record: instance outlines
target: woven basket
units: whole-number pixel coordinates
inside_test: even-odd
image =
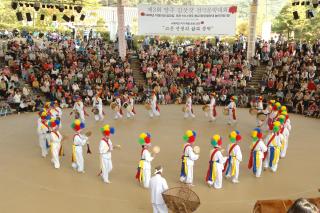
[[[184,186],[185,187],[177,187],[171,188],[167,190],[162,193],[162,196],[168,208],[175,213],[190,213],[195,211],[200,205],[200,200],[197,194],[189,188]]]

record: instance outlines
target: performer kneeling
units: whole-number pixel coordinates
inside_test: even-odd
[[[251,134],[253,142],[252,140],[252,142],[249,161],[248,166],[249,169],[253,169],[253,172],[256,177],[260,177],[261,176],[262,168],[262,164],[264,156],[264,152],[268,151],[267,150],[267,148],[262,139],[263,136],[261,130],[258,128],[257,128],[253,130]]]
[[[143,184],[144,188],[149,188],[151,175],[151,163],[154,158],[151,154],[149,150],[149,149],[151,145],[151,135],[148,133],[141,133],[139,137],[139,143],[142,147],[141,156],[138,167],[136,175],[136,179],[141,183]]]
[[[221,135],[214,135],[211,140],[211,144],[213,148],[210,155],[209,165],[206,177],[206,181],[210,187],[212,186],[217,189],[223,188],[222,187],[222,172],[224,168],[224,164],[227,158],[223,156],[220,150],[222,144],[222,140],[220,136]]]
[[[192,147],[196,137],[196,132],[194,131],[188,130],[183,137],[183,139],[187,142],[184,146],[184,148],[182,158],[182,163],[180,177],[180,181],[188,184],[192,185],[193,181],[193,171],[194,161],[199,159],[199,155],[195,153]]]
[[[232,178],[232,182],[235,183],[239,183],[239,179],[238,181],[240,168],[239,166],[242,159],[242,155],[240,147],[238,143],[241,141],[241,137],[239,131],[235,130],[237,131],[232,131],[229,136],[230,142],[231,142],[228,146],[228,158],[225,164],[224,169],[227,178],[233,177]]]

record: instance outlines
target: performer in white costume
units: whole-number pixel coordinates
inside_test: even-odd
[[[188,95],[187,93],[186,99],[185,110],[184,114],[184,118],[188,118],[189,116],[193,118],[195,118],[195,117],[192,106],[192,95],[190,92]]]
[[[195,131],[187,130],[183,138],[187,143],[184,146],[183,154],[181,158],[182,160],[181,170],[180,175],[180,181],[184,183],[188,184],[192,186],[193,184],[193,171],[194,161],[198,160],[199,156],[199,155],[194,152],[192,147],[194,142],[195,142],[196,137],[196,133]]]
[[[103,107],[102,100],[99,95],[100,94],[96,94],[95,97],[92,98],[93,106],[93,110],[97,110],[99,112],[97,113],[93,112],[96,114],[94,115],[95,121],[100,121],[98,120],[102,121],[104,118],[103,111]]]
[[[231,143],[228,146],[228,157],[226,162],[224,166],[224,170],[227,178],[232,178],[232,182],[235,183],[239,183],[240,161],[241,163],[242,161],[242,153],[240,147],[238,143],[241,141],[241,137],[239,131],[235,130],[237,131],[232,131],[229,135],[229,139]]]
[[[88,144],[88,136],[92,135],[89,133],[91,132],[85,134],[81,134],[82,129],[86,128],[85,127],[85,124],[78,119],[77,119],[72,123],[72,127],[76,132],[73,138],[72,155],[72,167],[78,171],[84,173],[84,165],[83,150],[83,146],[87,144]],[[90,153],[90,150],[88,146],[88,153]]]
[[[154,158],[151,154],[149,150],[149,149],[151,145],[151,135],[148,133],[141,133],[139,137],[139,143],[142,147],[141,156],[138,167],[136,175],[136,178],[141,185],[142,183],[144,188],[149,188],[150,184],[151,172],[151,162],[152,162]]]
[[[127,118],[132,118],[134,117],[136,113],[135,114],[134,103],[134,99],[132,94],[128,94],[130,95],[127,97],[125,102],[126,106],[126,112]]]
[[[211,92],[210,97],[209,112],[210,122],[215,121],[217,116],[216,107],[216,93],[212,93]]]
[[[252,131],[251,136],[253,141],[250,147],[250,156],[248,166],[249,169],[253,169],[253,172],[254,174],[257,178],[261,176],[262,168],[263,165],[262,165],[265,152],[267,151],[267,148],[262,139],[263,136],[261,130],[258,128],[257,128]]]
[[[39,145],[41,149],[41,155],[42,157],[46,157],[48,154],[49,144],[50,136],[50,132],[49,127],[47,123],[47,119],[48,121],[51,117],[48,114],[46,110],[45,109],[39,112],[39,117],[37,123],[37,130],[39,141]]]
[[[113,135],[115,131],[114,127],[110,127],[109,125],[103,125],[105,126],[101,128],[101,131],[103,135],[103,137],[100,141],[99,149],[100,157],[100,164],[101,170],[100,174],[102,178],[105,183],[111,183],[109,180],[109,174],[111,171],[113,167],[112,162],[112,157],[113,145],[111,139],[110,141],[110,137],[111,133]]]
[[[152,92],[152,97],[151,95],[150,103],[151,109],[149,110],[149,114],[151,118],[154,116],[160,116],[160,110],[157,103],[157,98],[155,92]]]
[[[52,119],[48,122],[48,126],[50,127],[50,146],[51,154],[52,158],[51,161],[53,164],[54,168],[59,169],[60,167],[60,163],[59,156],[62,156],[62,144],[61,144],[63,137],[59,131],[60,120],[54,118],[50,118]]]
[[[123,115],[122,110],[122,104],[121,99],[118,93],[115,93],[115,99],[116,97],[115,102],[117,105],[117,110],[115,110],[115,115],[114,119],[116,120],[120,118],[120,120],[123,116],[121,115]]]
[[[159,166],[155,168],[155,175],[151,178],[150,183],[151,200],[153,209],[153,213],[168,213],[168,209],[163,199],[162,194],[162,193],[168,189],[167,181],[162,177],[163,169],[161,166]]]
[[[265,169],[269,168],[272,170],[270,171],[276,172],[278,167],[278,163],[280,158],[281,148],[281,142],[284,140],[283,135],[280,134],[280,127],[281,125],[279,121],[275,121],[271,127],[269,128],[273,130],[273,132],[269,133],[267,136],[265,140],[267,144],[266,146],[268,147],[268,151],[269,152],[265,153],[264,166]]]
[[[227,108],[229,112],[228,115],[228,124],[230,125],[236,123],[237,120],[236,115],[236,105],[235,100],[236,102],[236,98],[237,97],[233,96],[230,98],[230,102],[226,108]]]
[[[81,120],[83,122],[85,122],[85,114],[86,114],[84,109],[84,105],[82,101],[80,96],[77,96],[76,98],[76,102],[74,104],[73,110],[78,112]]]
[[[209,186],[209,187],[213,187],[216,189],[221,189],[222,187],[222,182],[223,180],[222,175],[224,167],[224,164],[228,158],[223,156],[220,150],[222,144],[222,140],[220,136],[221,135],[214,135],[211,140],[211,144],[213,148],[210,153],[209,167],[208,168],[206,176],[206,181]]]

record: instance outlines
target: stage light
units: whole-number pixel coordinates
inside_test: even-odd
[[[297,11],[294,11],[293,14],[293,16],[295,20],[299,19],[299,15]]]
[[[26,13],[26,17],[28,22],[31,22],[32,20],[31,14],[30,13]]]
[[[66,15],[64,14],[62,18],[64,19],[62,20],[66,20],[64,21],[68,22],[70,21],[70,18]]]
[[[61,6],[58,8],[60,12],[63,12],[65,8],[63,7],[65,6]]]
[[[41,14],[40,19],[42,22],[44,20],[45,16],[44,14]]]
[[[42,4],[42,8],[46,8],[46,5],[44,4]]]
[[[22,7],[23,7],[23,3],[19,3],[19,6]]]
[[[34,2],[34,7],[35,11],[39,11],[40,7],[40,3],[36,2],[35,4]]]
[[[16,15],[18,21],[22,21],[23,19],[23,17],[21,12],[17,12]]]
[[[81,13],[82,7],[83,6],[77,6],[73,8],[79,13]]]
[[[17,9],[18,5],[18,3],[16,2],[12,2],[11,5],[12,9],[15,9],[13,10]]]
[[[83,13],[80,17],[80,19],[82,22],[85,18],[85,15]]]
[[[69,6],[69,10],[72,10],[74,8],[71,6]]]
[[[29,7],[29,4],[27,3],[24,4],[26,5],[24,6]]]

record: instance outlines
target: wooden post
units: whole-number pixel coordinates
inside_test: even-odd
[[[119,54],[122,59],[125,59],[126,55],[126,45],[125,34],[124,11],[124,7],[122,3],[122,0],[118,0],[117,12],[118,20],[118,40],[119,50]]]
[[[256,34],[256,30],[257,14],[258,0],[253,0],[251,4],[250,10],[249,25],[248,40],[247,59],[249,61],[251,61],[251,59],[255,54],[255,48]]]

